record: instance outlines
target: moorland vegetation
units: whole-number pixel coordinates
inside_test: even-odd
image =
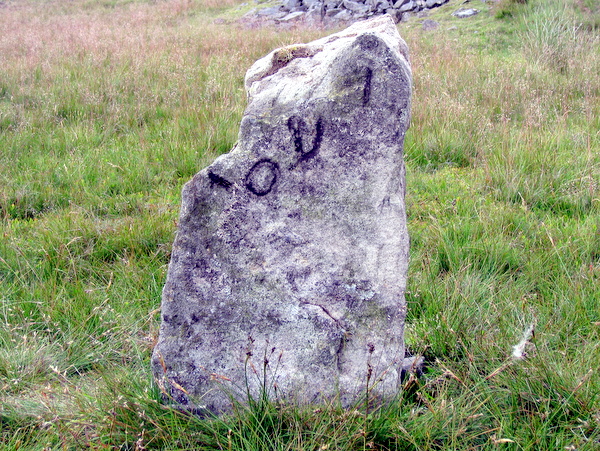
[[[427,358],[427,370],[422,377],[407,379],[397,400],[383,408],[342,410],[335,405],[300,407],[256,400],[229,417],[203,420],[163,404],[148,364],[158,331],[160,299],[176,225],[182,185],[216,156],[232,148],[245,104],[243,73],[258,58],[281,45],[312,40],[332,31],[315,28],[246,28],[233,21],[245,11],[241,0],[9,0],[0,3],[0,450],[85,449],[378,450],[593,450],[600,447],[600,6],[596,0],[502,0],[475,5],[482,13],[464,20],[449,15],[461,5],[454,0],[428,15],[441,25],[434,31],[423,31],[418,17],[398,25],[409,46],[414,76],[412,123],[405,145],[411,249],[406,340],[412,353]],[[522,341],[524,354],[515,359],[512,347]]]

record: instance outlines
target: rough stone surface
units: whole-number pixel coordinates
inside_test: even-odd
[[[303,3],[301,0],[284,0],[283,3],[283,7],[286,11],[290,11],[301,7]]]
[[[348,407],[359,401],[368,386],[373,396],[385,399],[396,394],[403,368],[405,302],[404,298],[408,261],[408,239],[404,201],[403,139],[409,123],[411,78],[406,46],[389,16],[379,16],[312,43],[281,48],[256,62],[245,76],[249,103],[242,120],[237,146],[200,172],[184,187],[179,224],[163,294],[160,335],[153,354],[153,371],[158,384],[169,399],[191,409],[205,409],[216,413],[230,410],[232,397],[244,401],[248,392],[255,397],[266,387],[269,396],[307,404],[335,398]]]
[[[425,19],[422,24],[422,29],[425,31],[429,31],[434,30],[438,28],[440,24],[437,22],[433,20],[429,19]]]
[[[412,1],[409,1],[398,7],[398,11],[402,13],[414,10],[417,8],[416,3]]]
[[[344,0],[343,5],[346,9],[354,13],[362,15],[367,13],[369,9],[367,5],[359,3],[354,1],[348,0]]]
[[[305,13],[301,11],[297,11],[288,14],[280,20],[283,22],[295,20],[303,16]]]

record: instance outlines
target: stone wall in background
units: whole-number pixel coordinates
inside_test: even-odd
[[[389,14],[397,23],[410,14],[440,6],[448,2],[448,0],[282,0],[280,5],[251,11],[244,18],[249,19],[258,19],[269,20],[284,24],[287,23],[302,22],[310,24],[316,24],[335,25],[341,23],[362,20],[376,15]]]

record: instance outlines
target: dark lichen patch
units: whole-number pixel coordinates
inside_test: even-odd
[[[381,41],[381,40],[374,35],[369,34],[365,34],[357,38],[357,43],[361,50],[366,51],[372,51],[378,47]]]

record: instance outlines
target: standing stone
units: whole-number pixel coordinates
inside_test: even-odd
[[[162,302],[162,325],[152,361],[156,381],[166,397],[191,409],[204,409],[217,413],[230,410],[232,399],[243,401],[249,393],[256,398],[265,389],[269,396],[307,404],[336,398],[345,406],[355,405],[369,388],[371,396],[387,400],[397,392],[404,353],[405,292],[408,261],[408,240],[404,199],[405,189],[403,141],[409,123],[411,88],[411,75],[406,46],[389,16],[381,16],[311,43],[280,48],[255,63],[245,76],[249,103],[242,120],[237,146],[200,172],[184,187],[181,212]]]

